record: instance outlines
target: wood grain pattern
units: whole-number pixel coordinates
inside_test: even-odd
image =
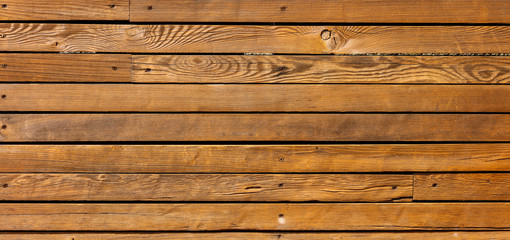
[[[0,141],[7,142],[84,141],[510,141],[510,115],[506,114],[0,114]]]
[[[329,56],[277,55],[271,56],[249,55],[133,55],[133,81],[143,83],[436,83],[459,84],[506,84],[510,82],[510,57],[504,56],[356,56]]]
[[[446,232],[347,232],[325,233],[300,233],[278,232],[265,233],[245,232],[223,232],[201,233],[77,233],[0,233],[0,237],[4,240],[68,240],[72,239],[77,240],[150,240],[154,239],[167,240],[267,240],[361,240],[406,240],[410,239],[419,240],[428,240],[432,239],[439,240],[465,239],[474,240],[507,240],[510,235],[510,231],[478,231],[464,232],[460,231],[452,232],[444,231]]]
[[[10,53],[6,54],[0,54],[0,82],[131,82],[131,57],[127,54],[28,54],[15,54]]]
[[[340,202],[365,202],[408,201],[412,200],[413,175],[323,174],[185,174],[36,174],[1,174],[0,183],[3,187],[0,191],[0,200],[17,201],[245,201],[268,202],[288,201],[292,202],[315,201]]]
[[[376,23],[510,23],[510,18],[505,10],[510,8],[510,4],[503,0],[455,0],[443,1],[439,0],[417,1],[410,2],[405,0],[350,0],[313,2],[305,0],[290,1],[280,0],[216,0],[209,1],[174,0],[131,0],[131,21],[192,22],[332,22],[347,23],[351,22]]]
[[[436,201],[442,200],[463,201],[510,201],[510,174],[504,173],[473,173],[469,174],[465,173],[461,174],[442,174],[436,173],[432,174],[426,173],[415,175],[413,200]]]
[[[279,230],[313,230],[317,231],[324,230],[506,230],[510,229],[510,219],[502,217],[510,215],[510,203],[386,203],[300,204],[146,204],[42,204],[33,203],[26,204],[5,203],[0,205],[0,231],[103,231],[169,231],[264,230],[272,231]]]
[[[122,84],[0,84],[0,111],[61,111],[84,112],[88,111],[101,112],[510,112],[510,85],[443,85],[439,86],[429,85],[365,85],[279,84],[247,85],[243,84],[175,85],[148,84],[144,85]]]
[[[306,172],[310,173],[333,172],[447,172],[460,171],[464,172],[483,171],[510,171],[510,144],[349,144],[328,145],[320,144],[318,145],[0,145],[0,164],[2,172],[7,173],[39,172],[37,173],[53,172],[64,173],[68,172],[83,173],[259,173],[263,172],[278,173]]]
[[[83,24],[1,23],[0,28],[0,51],[84,52],[183,53],[293,53],[320,54],[331,53],[340,54],[381,53],[510,53],[510,26],[334,26],[251,26],[221,25],[147,25]]]
[[[129,0],[75,0],[71,1],[65,0],[54,0],[50,1],[44,0],[3,0],[0,12],[0,21],[12,21],[55,20],[129,20]]]

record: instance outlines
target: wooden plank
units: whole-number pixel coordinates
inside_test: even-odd
[[[0,141],[6,142],[85,141],[466,141],[510,141],[510,115],[506,114],[0,114]]]
[[[5,231],[165,231],[265,230],[270,231],[280,230],[285,231],[295,230],[297,231],[344,230],[510,230],[510,219],[502,216],[510,216],[510,203],[391,203],[291,204],[169,204],[72,204],[4,203],[0,205],[0,230]]]
[[[38,240],[67,240],[71,239],[78,240],[144,240],[149,239],[172,240],[275,240],[360,240],[406,240],[410,239],[419,240],[428,240],[432,239],[441,240],[461,239],[480,240],[507,240],[510,236],[510,231],[470,231],[464,232],[460,231],[454,232],[446,232],[347,232],[325,233],[300,233],[278,232],[265,233],[245,232],[223,232],[201,233],[77,233],[0,233],[0,237],[4,240],[19,240],[23,239]]]
[[[0,192],[0,200],[17,201],[201,201],[245,201],[268,202],[287,201],[292,202],[315,201],[340,202],[367,202],[408,201],[412,200],[413,175],[349,174],[1,174],[0,179],[3,188]]]
[[[131,82],[131,59],[130,55],[124,54],[15,54],[10,53],[6,54],[0,54],[0,82]]]
[[[352,22],[369,23],[510,23],[510,18],[505,10],[510,8],[508,1],[500,0],[455,0],[443,1],[439,0],[417,1],[410,2],[405,0],[345,0],[313,2],[305,0],[290,1],[280,0],[217,0],[208,1],[178,0],[131,0],[131,21],[166,22],[329,22],[348,23]]]
[[[133,55],[133,81],[143,83],[427,83],[468,84],[508,84],[510,80],[510,57],[504,56],[358,56],[324,55],[318,56],[296,55],[276,55],[272,56],[250,55]]]
[[[48,172],[63,173],[69,172],[84,173],[241,173],[281,173],[304,172],[312,173],[331,172],[436,172],[510,171],[510,144],[382,144],[326,145],[317,145],[0,145],[0,172],[9,173],[37,172],[42,173]]]
[[[478,173],[448,174],[441,174],[437,173],[431,174],[426,173],[415,175],[414,187],[414,194],[413,199],[426,201],[441,200],[468,201],[510,201],[510,174],[504,173],[486,173],[482,174]]]
[[[54,0],[50,1],[44,0],[3,0],[0,13],[0,21],[13,21],[54,20],[129,20],[129,0],[75,0],[71,1],[65,0]]]
[[[270,84],[259,85],[249,84],[208,85],[172,84],[168,85],[152,84],[141,85],[125,84],[0,84],[0,111],[33,111],[110,112],[510,112],[510,85],[442,85],[438,86],[428,85],[374,85]]]
[[[356,54],[365,53],[510,53],[510,26],[260,26],[246,25],[242,26],[232,25],[143,25],[87,24],[1,23],[0,28],[0,51],[85,52],[184,53],[256,53]]]

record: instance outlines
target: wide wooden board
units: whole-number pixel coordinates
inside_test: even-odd
[[[305,0],[295,0],[291,1],[279,0],[211,0],[207,1],[179,0],[131,0],[131,21],[166,22],[305,22],[350,23],[354,22],[365,23],[510,23],[510,18],[505,10],[510,9],[510,3],[503,0],[452,0],[446,1],[436,0],[418,1],[396,0],[337,0],[316,2]]]
[[[315,231],[324,230],[510,230],[510,219],[502,216],[510,216],[510,203],[384,203],[290,204],[246,204],[113,204],[70,204],[8,203],[0,204],[0,230],[5,231],[167,231],[263,230],[272,231],[278,230]]]
[[[184,53],[287,53],[320,54],[404,53],[510,53],[510,26],[299,26],[235,25],[152,25],[74,24],[22,23],[1,23],[0,28],[0,51],[82,52]]]
[[[133,81],[141,83],[399,83],[412,84],[416,83],[435,84],[506,84],[510,82],[510,57],[506,56],[362,56],[356,55],[348,56],[338,55],[334,56],[328,55],[313,56],[307,55],[274,55],[270,56],[260,55],[133,55]]]

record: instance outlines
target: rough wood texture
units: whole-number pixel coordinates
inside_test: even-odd
[[[15,54],[9,53],[7,54],[0,54],[0,82],[131,82],[131,56],[126,54],[125,55],[113,54]]]
[[[465,173],[461,174],[445,174],[433,173],[415,174],[413,200],[436,201],[442,200],[465,201],[510,201],[510,174],[504,173],[469,174]]]
[[[506,114],[0,114],[0,141],[7,142],[82,141],[510,141],[510,115]]]
[[[510,2],[503,0],[451,0],[447,1],[435,0],[420,1],[394,0],[352,0],[322,1],[318,2],[303,0],[286,1],[282,0],[218,0],[206,1],[180,0],[131,0],[131,21],[168,22],[329,22],[350,23],[354,22],[371,23],[510,23],[510,18],[506,12],[510,7]]]
[[[464,232],[459,231],[455,232],[359,232],[316,233],[299,233],[279,232],[265,233],[243,232],[184,233],[86,233],[0,233],[1,239],[6,240],[68,240],[72,239],[77,240],[151,240],[155,239],[164,240],[312,240],[407,240],[411,239],[416,240],[450,240],[454,239],[471,240],[508,240],[510,236],[510,231],[484,231]]]
[[[1,2],[0,17],[0,21],[12,21],[53,20],[129,20],[129,0],[75,0],[71,1],[67,0],[54,0],[50,1],[44,0],[4,0]]]
[[[510,215],[510,203],[392,203],[294,204],[133,204],[16,204],[0,204],[0,231],[109,231],[171,231],[176,230],[185,231],[244,230],[323,230],[505,230],[510,229],[510,219],[503,217]]]
[[[510,26],[335,26],[247,26],[225,25],[115,25],[87,24],[1,23],[0,28],[0,51],[84,52],[187,53],[304,53],[311,54],[328,53],[345,54],[368,53],[510,53]]]
[[[221,85],[217,84],[201,85],[168,85],[150,84],[146,85],[120,84],[0,84],[0,111],[61,111],[84,112],[88,111],[121,112],[510,112],[510,85],[459,85],[455,86],[449,85],[436,86],[432,85],[368,85],[276,84],[253,85],[237,84]]]
[[[326,172],[398,172],[485,171],[510,171],[510,144],[408,144],[324,145],[318,145],[0,145],[0,161],[1,171],[14,173],[35,172],[43,173],[47,172],[106,173],[253,173],[267,172],[276,173],[309,172],[317,173]]]
[[[321,174],[183,174],[34,174],[2,174],[0,178],[0,183],[3,187],[0,191],[0,200],[19,201],[247,201],[266,202],[289,201],[298,202],[307,201],[352,202],[410,201],[412,197],[413,175]]]
[[[319,56],[285,55],[264,56],[256,55],[133,55],[133,81],[143,83],[427,83],[468,84],[506,84],[510,82],[510,57],[504,56],[493,57],[489,56],[337,56],[323,55]]]

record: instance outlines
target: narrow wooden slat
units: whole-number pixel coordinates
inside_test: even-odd
[[[311,172],[315,173],[328,172],[403,172],[504,171],[510,171],[510,144],[404,144],[322,145],[0,145],[0,173],[46,172],[109,173],[252,173],[270,172],[274,173]]]
[[[465,239],[476,240],[507,240],[510,236],[510,231],[476,231],[466,232],[459,231],[455,232],[349,232],[327,233],[297,233],[279,232],[265,233],[243,232],[191,233],[93,233],[0,233],[1,240],[19,240],[23,239],[38,240],[68,240],[72,239],[77,240],[151,240],[155,239],[164,240],[311,240],[391,240],[406,240],[410,239],[419,240],[428,240],[432,239],[439,240]]]
[[[117,54],[0,54],[0,82],[131,82],[131,62],[130,55],[124,54],[123,55]]]
[[[122,112],[510,112],[510,85],[443,85],[439,86],[427,85],[324,85],[284,84],[244,85],[238,84],[220,85],[216,84],[206,85],[169,85],[97,84],[0,84],[0,111],[66,111],[83,112],[87,111]]]
[[[412,197],[413,175],[323,174],[185,174],[38,174],[1,174],[0,183],[4,188],[0,191],[0,200],[17,201],[247,201],[266,202],[289,201],[299,202],[307,201],[350,202],[365,202],[410,201]]]
[[[86,24],[2,23],[0,27],[0,51],[88,52],[181,53],[302,53],[314,54],[327,53],[345,54],[368,53],[510,53],[510,26],[334,26],[247,26],[225,25],[118,25]]]
[[[415,175],[413,200],[423,200],[427,201],[440,200],[469,201],[510,201],[510,174],[504,173],[480,173],[444,174],[436,173],[432,174],[424,173]]]
[[[342,114],[0,114],[0,141],[8,142],[81,141],[510,141],[510,115],[506,114]]]
[[[7,231],[169,231],[260,230],[365,230],[510,230],[510,219],[501,217],[510,215],[510,203],[432,203],[428,204],[400,203],[388,203],[300,204],[141,204],[9,204],[0,204],[0,230]]]
[[[175,0],[162,1],[158,0],[131,0],[131,21],[192,22],[334,22],[347,23],[352,22],[375,23],[510,23],[510,18],[505,10],[510,8],[508,1],[500,0],[452,0],[446,1],[434,0],[409,2],[405,0],[344,0],[315,2],[304,0],[291,1],[277,0],[215,0],[211,1]]]
[[[1,1],[2,7],[0,10],[0,21],[17,21],[21,20],[25,21],[36,20],[129,20],[129,0],[75,0],[71,1],[65,0],[54,0],[50,1],[44,0],[5,0]]]
[[[256,55],[133,55],[133,81],[143,83],[421,83],[474,84],[506,84],[510,82],[510,57],[504,56],[363,56],[337,56],[323,55],[319,56],[285,55],[264,56]]]

